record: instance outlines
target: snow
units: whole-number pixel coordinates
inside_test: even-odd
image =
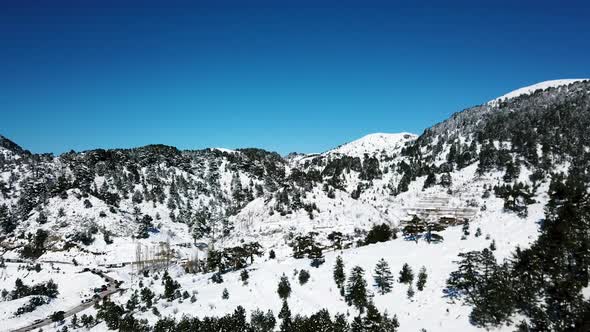
[[[6,263],[6,268],[0,269],[0,289],[13,290],[16,278],[20,278],[24,284],[30,286],[52,280],[57,284],[59,293],[56,299],[54,299],[48,304],[39,307],[31,313],[24,314],[18,317],[13,316],[17,309],[28,302],[30,297],[23,298],[10,301],[0,302],[0,331],[9,331],[13,329],[26,326],[33,323],[36,319],[45,319],[52,313],[56,311],[72,308],[80,304],[81,299],[91,297],[93,293],[92,289],[100,286],[105,283],[105,280],[94,274],[88,272],[80,273],[82,268],[70,265],[56,264],[41,264],[42,270],[38,272],[18,268],[22,264],[10,263]]]
[[[581,81],[590,80],[585,78],[583,79],[568,79],[550,80],[524,87],[518,89],[510,92],[487,103],[494,103],[503,100],[507,99],[511,99],[523,95],[527,95],[532,93],[537,90],[545,90],[549,88],[563,86],[573,83]]]
[[[328,151],[323,154],[340,154],[362,158],[366,154],[373,156],[384,151],[389,155],[392,155],[392,152],[399,152],[407,142],[414,141],[417,137],[417,135],[409,133],[372,133],[361,138]]]
[[[397,315],[400,325],[399,331],[419,331],[422,327],[429,331],[481,331],[469,323],[468,315],[471,309],[458,303],[452,303],[441,293],[450,272],[456,269],[455,261],[459,253],[488,247],[493,239],[497,243],[496,257],[500,260],[508,257],[516,245],[527,247],[537,236],[537,222],[543,215],[544,198],[530,208],[529,218],[523,219],[502,212],[503,200],[490,198],[488,202],[488,209],[480,220],[471,224],[471,235],[465,240],[460,239],[462,235],[461,226],[451,227],[442,233],[444,242],[436,244],[429,244],[422,240],[417,243],[400,238],[388,242],[334,252],[327,252],[325,256],[326,262],[318,268],[311,267],[308,259],[294,259],[286,253],[273,260],[259,258],[257,262],[248,268],[250,276],[249,283],[244,286],[240,279],[240,271],[226,273],[222,284],[215,284],[210,281],[210,274],[187,275],[180,269],[171,269],[171,276],[182,285],[182,289],[196,294],[197,300],[194,304],[187,300],[168,302],[160,300],[157,306],[162,315],[179,319],[186,313],[196,316],[218,316],[233,312],[236,306],[242,305],[249,314],[253,309],[272,310],[276,316],[282,304],[276,292],[276,286],[281,275],[286,274],[291,282],[292,294],[288,301],[292,312],[309,315],[323,308],[328,308],[331,314],[344,313],[356,315],[356,311],[344,302],[332,278],[332,271],[337,255],[343,256],[346,274],[354,266],[360,266],[364,269],[367,282],[374,295],[374,302],[380,310]],[[379,296],[373,286],[372,274],[377,262],[381,257],[387,261],[396,278],[404,263],[408,263],[416,273],[424,265],[429,277],[423,292],[416,291],[414,299],[409,300],[406,295],[407,286],[395,282],[392,293]],[[159,294],[164,293],[161,283],[150,278],[143,278],[143,283]],[[311,280],[303,286],[298,283],[296,273],[303,268],[311,273]],[[153,323],[156,319],[149,313],[138,313],[138,318],[145,318]],[[221,295],[225,287],[230,295],[228,300],[222,300]],[[476,238],[474,234],[477,227],[481,228],[483,236]],[[502,327],[496,331],[512,331],[513,327]],[[139,289],[138,284],[140,279],[136,279],[131,289]],[[120,300],[123,304],[129,296],[129,290]],[[103,331],[99,326],[92,331]]]
[[[357,313],[343,302],[332,279],[332,269],[337,255],[343,255],[347,273],[357,264],[365,269],[368,284],[373,285],[372,274],[378,259],[385,258],[396,276],[404,263],[408,263],[416,273],[424,265],[429,275],[425,290],[417,293],[412,301],[406,298],[407,287],[396,283],[392,293],[385,295],[375,294],[374,301],[378,308],[398,317],[401,331],[482,331],[469,323],[468,314],[472,308],[449,302],[441,292],[460,252],[487,248],[493,239],[497,243],[496,257],[501,260],[510,256],[516,246],[527,247],[538,236],[538,221],[543,218],[548,182],[542,183],[536,194],[537,203],[529,206],[529,216],[523,219],[503,210],[503,200],[495,197],[483,198],[484,186],[490,188],[502,181],[503,172],[492,172],[481,176],[476,173],[477,163],[452,172],[452,186],[447,190],[439,185],[423,190],[424,176],[411,183],[407,192],[392,197],[390,188],[397,185],[401,175],[392,169],[407,157],[401,156],[401,148],[418,137],[409,133],[374,133],[320,154],[290,156],[286,173],[293,167],[322,171],[326,163],[305,163],[312,158],[336,159],[345,156],[364,158],[365,154],[378,159],[383,175],[372,180],[357,200],[349,194],[360,185],[366,185],[368,181],[360,179],[358,171],[343,172],[340,176],[345,190],[335,190],[334,197],[330,198],[320,183],[302,193],[301,202],[317,205],[311,217],[304,209],[289,211],[284,215],[276,211],[277,200],[274,194],[268,193],[251,201],[229,220],[235,227],[231,235],[216,242],[216,249],[253,241],[259,242],[267,253],[272,248],[277,254],[277,260],[259,259],[249,268],[250,282],[244,287],[239,277],[240,271],[224,274],[225,283],[219,285],[209,282],[210,274],[187,274],[178,266],[171,266],[171,275],[190,293],[196,292],[197,303],[160,300],[156,306],[162,315],[179,318],[183,315],[203,316],[220,315],[231,312],[240,304],[249,312],[255,309],[272,310],[276,316],[281,304],[276,292],[279,277],[284,273],[290,278],[293,292],[289,302],[293,314],[310,314],[327,307],[332,314],[349,313],[353,316]],[[45,318],[55,310],[66,310],[78,304],[91,288],[102,284],[104,280],[94,275],[78,272],[85,266],[106,268],[106,263],[123,263],[135,260],[136,249],[140,244],[145,252],[157,248],[163,242],[169,242],[175,251],[175,260],[204,257],[205,253],[190,245],[193,241],[188,224],[172,222],[165,204],[150,202],[135,204],[124,198],[114,213],[97,197],[87,197],[93,206],[86,208],[76,189],[71,189],[65,199],[54,197],[47,202],[47,224],[39,225],[36,220],[37,211],[20,225],[22,232],[42,228],[64,238],[93,224],[112,233],[113,244],[106,244],[100,230],[91,245],[50,251],[41,256],[39,262],[58,261],[62,272],[50,273],[49,263],[43,263],[43,271],[39,273],[16,269],[13,263],[0,273],[0,288],[11,290],[17,277],[30,284],[53,278],[59,285],[60,295],[53,302],[19,318],[11,316],[27,299],[0,303],[0,332],[7,326],[14,328],[26,325],[38,318]],[[361,234],[375,224],[386,223],[395,227],[408,217],[407,212],[435,201],[442,208],[472,208],[474,212],[470,237],[461,241],[461,226],[450,227],[442,233],[445,241],[437,244],[417,243],[400,238],[389,242],[335,252],[325,252],[327,262],[317,269],[310,267],[307,259],[296,260],[291,257],[290,238],[313,231],[318,233],[317,239],[325,245],[328,233],[339,231],[347,235]],[[232,177],[237,172],[243,187],[248,183],[261,184],[263,180],[242,171],[233,169],[225,157],[219,157],[219,172],[220,196],[229,200]],[[108,275],[124,282],[126,293],[113,295],[114,302],[124,304],[134,290],[139,289],[139,279],[130,266],[109,269]],[[151,233],[148,239],[136,239],[137,224],[131,211],[136,207],[153,218],[158,232]],[[578,80],[559,80],[545,82],[517,90],[500,98],[510,98],[542,88],[567,84]],[[170,172],[196,182],[205,183],[207,172],[191,173],[172,167]],[[195,191],[186,196],[196,206],[204,206],[216,198]],[[310,282],[300,286],[294,272],[306,268],[311,274]],[[142,277],[144,284],[159,294],[163,293],[161,282]],[[3,254],[5,258],[18,258],[18,245],[23,243],[16,238],[11,249]],[[137,313],[136,318],[146,318],[152,325],[158,318],[149,312]],[[522,166],[519,181],[529,182],[530,170]],[[224,288],[228,289],[231,298],[222,301],[221,294]],[[437,166],[446,161],[443,154],[434,157]],[[99,323],[92,331],[106,331],[106,326]],[[474,238],[476,227],[481,227],[483,236]],[[0,179],[8,180],[9,172],[0,172]],[[496,331],[513,331],[512,327],[501,327]],[[96,177],[95,182],[99,187],[104,178]],[[82,267],[69,265],[74,258]],[[237,153],[233,150],[216,148],[222,152]],[[468,143],[467,137],[458,137],[461,142]],[[95,313],[90,307],[82,313]],[[565,169],[567,165],[558,165],[555,169]],[[59,217],[60,208],[64,210],[65,216]],[[446,143],[442,151],[449,151]],[[423,151],[425,156],[432,152]]]
[[[215,150],[226,153],[234,153],[238,152],[236,150],[224,148],[216,147],[217,148],[212,148],[212,150]]]

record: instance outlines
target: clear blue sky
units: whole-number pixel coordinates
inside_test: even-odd
[[[95,148],[131,147],[154,143],[173,145],[183,149],[211,147],[259,147],[280,152],[320,152],[372,132],[421,132],[427,127],[464,108],[481,103],[519,87],[549,79],[590,77],[590,9],[581,1],[426,1],[382,2],[360,1],[215,1],[207,2],[143,1],[45,1],[0,1],[0,133],[34,152],[60,152]]]

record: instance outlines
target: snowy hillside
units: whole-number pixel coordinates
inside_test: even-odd
[[[517,89],[499,97],[489,102],[490,103],[501,101],[518,97],[523,95],[527,95],[532,93],[538,90],[545,90],[549,88],[556,88],[562,86],[566,86],[576,82],[586,81],[590,79],[585,78],[583,79],[566,79],[552,80],[540,82],[532,85]]]
[[[373,156],[380,154],[392,155],[396,152],[399,152],[405,145],[407,143],[417,138],[417,135],[406,133],[397,133],[393,134],[381,133],[373,133],[365,136],[357,140],[350,142],[328,151],[323,154],[340,154],[362,158],[366,154]]]
[[[66,325],[70,330],[176,331],[183,322],[197,331],[222,331],[216,326],[244,326],[261,320],[271,325],[253,331],[315,331],[331,324],[364,324],[360,331],[515,331],[515,324],[552,327],[548,330],[568,330],[550,315],[533,316],[525,303],[534,303],[536,313],[545,311],[555,294],[552,287],[558,281],[576,303],[563,308],[584,308],[588,285],[585,258],[576,244],[584,242],[582,226],[562,227],[560,219],[583,214],[588,195],[590,167],[590,81],[559,79],[520,89],[489,103],[464,110],[418,135],[374,133],[320,154],[286,156],[256,148],[231,150],[218,148],[182,151],[170,146],[154,145],[133,149],[95,150],[57,156],[31,154],[13,142],[0,136],[0,318],[0,331],[62,331]],[[476,285],[486,299],[469,297],[473,290],[451,289],[457,279],[458,262],[469,253],[483,260],[469,263],[488,272],[469,277],[493,276]],[[373,277],[382,257],[393,274],[388,292],[380,292]],[[343,259],[345,280],[337,286],[333,271],[338,255]],[[366,281],[364,300],[352,299],[352,285],[362,279]],[[276,289],[283,274],[292,287],[284,303]],[[545,252],[546,241],[573,238],[565,247]],[[399,282],[398,275],[405,262],[413,269],[416,278]],[[428,275],[423,290],[418,290],[418,272],[423,266]],[[526,280],[541,265],[555,269]],[[560,208],[574,198],[582,200],[571,205],[564,214]],[[539,291],[530,295],[521,285],[534,285]],[[575,274],[574,282],[562,278],[565,270]],[[499,308],[491,306],[500,299],[506,303]],[[576,225],[577,219],[568,220],[567,225]],[[568,326],[580,326],[573,318]],[[253,310],[263,310],[262,319]],[[580,311],[566,317],[580,317]]]

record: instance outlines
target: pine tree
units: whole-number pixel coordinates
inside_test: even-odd
[[[417,279],[417,287],[418,291],[422,291],[423,290],[427,280],[427,275],[426,268],[423,266],[420,270]]]
[[[429,173],[425,180],[423,185],[423,189],[427,189],[427,188],[431,187],[436,184],[436,175],[433,173]]]
[[[240,274],[241,281],[243,282],[243,285],[247,285],[248,284],[249,274],[247,270],[245,268]]]
[[[256,308],[251,314],[250,324],[252,328],[253,332],[272,332],[276,324],[276,320],[273,314],[270,310],[265,314],[260,310]]]
[[[425,225],[423,221],[417,216],[416,215],[404,226],[403,230],[403,234],[409,239],[415,240],[416,243],[418,243],[418,235],[424,232],[425,230]]]
[[[137,291],[133,292],[126,304],[126,308],[127,310],[132,312],[133,311],[136,309],[139,303],[139,297],[137,293]]]
[[[291,293],[291,288],[290,283],[286,275],[284,274],[280,277],[280,281],[278,285],[277,292],[280,298],[285,301],[287,300]]]
[[[336,261],[334,268],[333,276],[337,287],[342,289],[346,280],[346,278],[344,270],[344,264],[341,255],[337,256]]]
[[[303,285],[307,283],[310,277],[309,271],[301,269],[303,270],[300,270],[298,278],[300,284]]]
[[[383,295],[387,293],[391,292],[392,287],[393,277],[391,271],[387,262],[382,258],[377,264],[374,273],[374,277],[375,285],[378,289],[381,294]]]
[[[491,251],[495,251],[496,249],[496,244],[495,240],[491,240],[493,241],[491,242],[489,248]]]
[[[278,317],[283,320],[282,321],[280,327],[280,331],[283,332],[289,332],[293,331],[292,327],[291,312],[288,305],[286,300],[284,300],[280,311]]]
[[[469,223],[470,222],[466,221],[463,223],[462,230],[463,234],[465,237],[470,235],[469,227]]]
[[[415,290],[414,292],[412,285],[410,284],[407,291],[407,295],[408,299],[412,299],[415,294]]]
[[[145,304],[147,308],[148,308],[152,307],[153,301],[154,296],[155,298],[155,294],[148,288],[142,288],[140,294],[141,292],[141,299]]]
[[[348,280],[346,294],[345,298],[348,304],[356,307],[359,311],[359,313],[363,313],[365,308],[368,304],[367,282],[366,282],[364,274],[364,269],[359,266],[355,266],[352,270]]]
[[[11,214],[6,204],[2,204],[1,206],[0,204],[0,227],[2,230],[4,234],[6,234],[11,233],[15,228],[16,230],[16,224],[15,220]]]
[[[480,227],[479,226],[476,230],[475,237],[478,237],[482,235],[482,232]]]
[[[400,283],[411,284],[413,280],[414,276],[412,270],[407,263],[405,263],[402,268],[398,281]]]
[[[229,293],[227,289],[228,288],[224,288],[222,294],[222,299],[225,300],[229,299]]]

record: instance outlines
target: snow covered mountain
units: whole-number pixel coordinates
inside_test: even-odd
[[[552,181],[570,173],[571,167],[590,164],[590,82],[586,80],[561,80],[544,82],[515,91],[492,101],[457,113],[447,120],[426,129],[423,134],[371,134],[320,154],[283,156],[259,149],[212,149],[183,151],[160,144],[133,149],[97,150],[67,153],[59,156],[31,154],[8,139],[0,136],[0,252],[6,267],[0,270],[0,287],[10,291],[18,277],[28,285],[54,279],[62,294],[53,299],[46,297],[28,313],[14,314],[35,296],[2,295],[0,315],[7,324],[0,331],[24,327],[59,310],[68,310],[88,295],[88,287],[104,277],[124,282],[126,291],[120,294],[108,286],[99,296],[108,296],[136,320],[152,326],[167,317],[180,321],[184,314],[201,317],[230,315],[239,305],[245,308],[249,317],[256,308],[278,314],[282,301],[276,294],[276,284],[283,274],[291,281],[290,313],[310,316],[323,308],[330,308],[330,314],[343,313],[350,323],[358,312],[343,299],[331,275],[337,256],[342,256],[347,272],[355,265],[364,269],[375,307],[382,313],[396,314],[400,331],[474,331],[490,327],[473,324],[470,307],[451,302],[443,290],[459,254],[493,246],[497,261],[510,258],[517,246],[528,249],[537,239],[546,207],[556,189]],[[417,272],[423,265],[429,276],[425,287],[410,296],[407,283],[395,283],[392,293],[382,294],[374,289],[371,274],[381,257],[397,272],[406,262]],[[146,287],[156,294],[149,308],[135,303]],[[85,326],[94,331],[109,330],[110,319],[103,317]],[[390,241],[371,241],[381,226],[396,234]],[[417,219],[424,223],[421,236],[409,236],[406,230]],[[164,264],[180,288],[176,289],[173,281],[162,285]],[[302,269],[312,274],[308,282],[299,282]],[[96,316],[105,310],[88,307],[83,312]],[[45,323],[43,330],[59,330],[62,325]],[[502,331],[515,330],[502,322],[493,326]],[[69,276],[76,274],[75,285],[68,285]],[[94,273],[79,273],[85,268],[101,270]],[[34,272],[36,264],[40,264],[41,272]]]
[[[373,133],[365,136],[357,140],[350,142],[328,151],[323,154],[340,154],[349,156],[362,158],[366,153],[370,156],[385,155],[390,155],[400,151],[407,143],[414,140],[419,136],[408,133],[398,133],[394,134],[380,133]]]
[[[528,95],[538,90],[545,90],[549,88],[553,88],[566,87],[573,83],[590,80],[586,78],[584,79],[566,79],[552,80],[540,82],[532,85],[517,89],[490,101],[489,103],[492,103],[505,100],[515,98],[524,95]]]

